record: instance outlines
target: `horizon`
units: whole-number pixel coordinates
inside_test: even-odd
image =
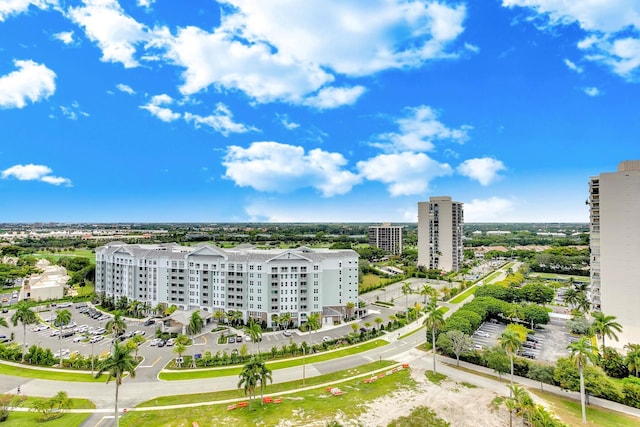
[[[470,1],[429,0],[321,1],[271,0],[263,2],[192,0],[188,6],[160,0],[69,0],[65,2],[25,0],[0,6],[0,123],[4,143],[0,148],[0,194],[3,200],[1,223],[417,223],[417,203],[439,194],[464,203],[468,223],[589,223],[589,177],[616,170],[621,161],[638,159],[640,54],[640,3],[634,0],[606,4],[592,0],[573,5],[543,0],[498,0],[480,5]]]

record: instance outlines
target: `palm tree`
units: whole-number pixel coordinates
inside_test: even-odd
[[[63,364],[62,343],[62,333],[64,326],[68,325],[71,321],[72,315],[70,311],[66,309],[58,310],[57,309],[54,324],[58,326],[60,334],[58,335],[59,339],[60,360],[59,365],[61,368]]]
[[[280,324],[280,319],[278,315],[279,314],[272,314],[271,318],[272,326],[273,327],[274,325],[279,328]]]
[[[260,324],[256,322],[251,317],[249,324],[249,326],[245,327],[245,331],[249,336],[251,338],[252,342],[256,344],[258,349],[258,355],[259,353],[259,345],[261,340],[262,334],[262,328]]]
[[[632,344],[630,343],[625,346],[627,353],[625,357],[624,362],[630,371],[634,371],[637,378],[640,367],[640,344]]]
[[[347,319],[349,320],[352,318],[352,314],[353,310],[355,307],[355,303],[351,302],[353,301],[348,301],[345,306],[347,311],[346,314]]]
[[[94,377],[99,378],[106,371],[108,374],[106,382],[109,383],[112,378],[115,379],[115,409],[114,407],[115,423],[116,427],[119,427],[118,408],[118,398],[119,388],[122,383],[123,378],[126,372],[133,378],[135,377],[135,373],[136,361],[131,354],[132,350],[115,342],[112,354],[101,362],[99,370]]]
[[[517,351],[522,347],[522,341],[519,334],[513,330],[507,328],[501,335],[498,341],[500,347],[506,351],[510,358],[511,380],[511,385],[513,388],[514,370],[514,356]]]
[[[379,317],[375,317],[377,318],[374,318],[374,322],[375,322],[379,330],[381,327],[381,326],[384,322],[383,318]]]
[[[122,311],[116,311],[113,318],[106,323],[105,328],[108,332],[113,334],[116,339],[125,332],[126,328],[126,323],[122,316]]]
[[[186,351],[187,347],[184,344],[180,343],[176,343],[173,350],[174,353],[178,354],[179,359],[181,360],[182,358],[182,354]],[[180,365],[180,363],[177,364]]]
[[[408,299],[408,295],[413,293],[413,290],[410,283],[408,282],[403,283],[403,284],[401,289],[403,294],[405,295],[405,303],[406,309],[407,321],[408,323],[409,314]]]
[[[572,306],[576,306],[579,298],[580,294],[574,287],[569,287],[565,293],[563,298],[568,307],[571,308]]]
[[[281,313],[279,317],[280,324],[284,326],[285,329],[287,329],[291,321],[291,313],[289,312],[284,312],[286,313]]]
[[[37,322],[37,318],[36,314],[32,311],[29,305],[26,301],[20,301],[16,306],[16,310],[11,319],[14,327],[17,326],[18,322],[22,323],[23,327],[23,341],[21,362],[24,363],[25,352],[26,338],[26,326],[29,324],[33,324]]]
[[[515,411],[517,416],[521,416],[523,420],[523,426],[525,421],[526,420],[531,420],[532,416],[536,409],[535,404],[533,400],[527,391],[521,386],[517,384],[513,384],[510,388],[510,393],[513,397],[515,404]]]
[[[187,332],[191,335],[195,335],[201,332],[204,326],[204,322],[203,318],[199,315],[199,310],[194,311],[189,319],[189,323],[187,327]]]
[[[267,382],[272,382],[272,372],[266,365],[263,360],[257,360],[257,371],[259,383],[260,383],[261,401],[263,400],[263,392]]]
[[[580,293],[576,304],[576,309],[577,311],[582,313],[586,313],[590,310],[591,305],[590,301],[586,294],[587,293]]]
[[[252,358],[250,362],[245,365],[239,375],[240,379],[238,384],[238,388],[243,386],[245,395],[249,394],[249,411],[251,408],[251,403],[257,384],[259,380],[258,367],[258,362],[256,358]]]
[[[597,312],[592,314],[594,320],[592,324],[593,329],[602,337],[602,342],[603,354],[605,349],[605,337],[618,341],[618,337],[615,332],[622,332],[622,327],[619,323],[615,321],[616,316],[610,315],[606,315],[601,312]]]
[[[567,347],[570,351],[570,358],[575,363],[579,370],[580,382],[581,405],[582,409],[582,421],[585,426],[587,422],[586,418],[585,395],[584,372],[584,368],[588,362],[588,361],[595,362],[596,356],[592,349],[590,340],[588,337],[582,336],[579,340],[569,344]]]
[[[321,328],[320,313],[311,313],[307,318],[306,324],[308,329],[309,335],[309,342],[311,342],[311,335],[312,331],[319,329]],[[303,376],[302,381],[303,387],[305,383],[306,365],[306,357],[303,357]],[[306,353],[303,353],[303,356],[306,356]]]
[[[426,306],[427,300],[427,296],[430,296],[431,298],[435,298],[437,291],[431,286],[427,284],[424,284],[422,288],[420,290],[420,295],[424,296],[423,304],[425,304]]]
[[[444,324],[444,319],[443,314],[438,308],[436,303],[433,300],[425,309],[427,316],[423,323],[427,330],[427,334],[429,329],[431,330],[432,341],[433,363],[433,373],[436,374],[436,331],[441,328]]]
[[[224,317],[225,317],[224,312],[221,310],[216,310],[213,314],[214,319],[215,319],[218,326],[220,326],[219,325]]]

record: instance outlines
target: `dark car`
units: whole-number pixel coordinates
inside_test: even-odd
[[[534,353],[530,351],[523,351],[521,354],[521,356],[526,357],[531,359],[535,359],[536,356],[535,353]]]
[[[156,321],[152,319],[148,319],[144,321],[143,326],[149,326],[154,324],[155,322]]]
[[[522,343],[522,346],[528,348],[536,348],[536,343],[528,341],[524,341],[526,342]]]
[[[157,345],[159,347],[164,347],[166,345],[166,341],[164,340],[160,340]]]
[[[235,343],[235,337],[233,336],[229,336],[227,340],[228,343],[230,344]]]

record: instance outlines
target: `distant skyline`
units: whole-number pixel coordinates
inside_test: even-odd
[[[417,202],[444,195],[464,203],[465,222],[588,222],[588,177],[616,170],[620,161],[640,159],[640,3],[635,0],[565,2],[561,0],[420,1],[416,0],[225,0],[191,0],[187,3],[165,0],[15,0],[0,3],[0,222],[125,223],[320,222],[417,223]]]

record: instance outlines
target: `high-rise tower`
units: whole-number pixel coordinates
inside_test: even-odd
[[[451,197],[444,196],[430,197],[429,202],[418,202],[418,266],[422,266],[428,269],[438,269],[446,271],[458,271],[463,258],[463,245],[462,241],[463,231],[463,203],[452,201]]]
[[[619,347],[629,342],[640,342],[640,317],[637,312],[640,307],[640,270],[637,265],[640,258],[640,160],[620,162],[617,172],[602,173],[590,178],[589,192],[590,218],[590,250],[591,284],[590,293],[593,309],[600,310],[606,314],[616,316],[618,321],[623,327],[622,334],[618,334],[620,338]]]
[[[368,241],[370,245],[389,252],[395,255],[400,255],[403,251],[403,226],[393,226],[388,223],[385,223],[380,226],[370,226],[369,228]]]

